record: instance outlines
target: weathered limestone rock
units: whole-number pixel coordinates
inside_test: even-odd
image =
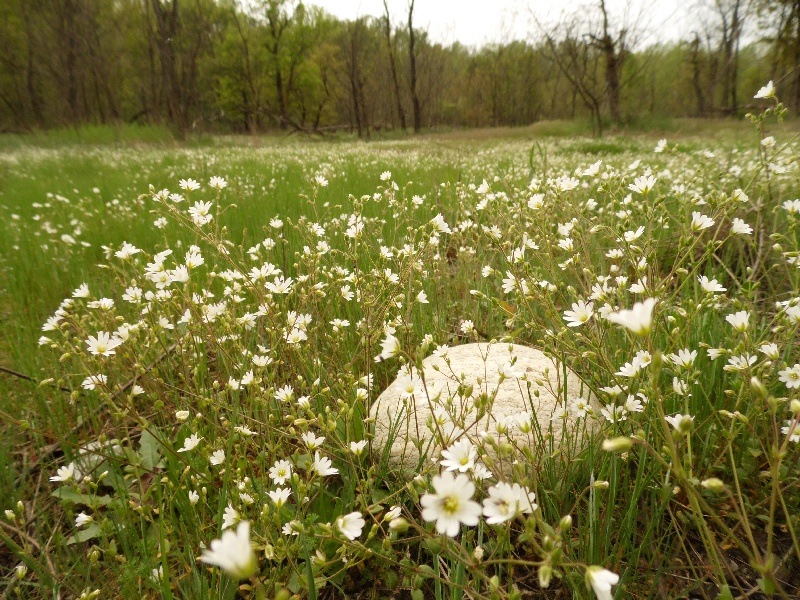
[[[423,373],[403,371],[373,404],[370,416],[375,420],[375,446],[382,450],[391,440],[390,455],[392,461],[414,470],[420,463],[420,452],[426,460],[438,460],[440,451],[466,435],[473,443],[490,438],[502,443],[511,442],[519,447],[526,445],[536,450],[551,436],[556,449],[563,440],[579,441],[586,430],[594,428],[596,421],[590,413],[599,414],[598,406],[575,373],[560,366],[541,351],[527,346],[505,343],[472,343],[447,349],[444,354],[434,354],[423,361]]]

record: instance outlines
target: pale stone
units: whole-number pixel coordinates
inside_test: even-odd
[[[435,353],[423,361],[423,374],[402,369],[397,378],[372,405],[370,415],[375,423],[375,445],[381,452],[391,438],[390,460],[415,470],[420,464],[420,448],[425,460],[439,460],[441,450],[465,435],[477,443],[489,436],[500,443],[513,442],[518,448],[525,445],[535,450],[551,440],[557,449],[561,440],[571,440],[574,448],[579,445],[586,431],[594,429],[596,421],[591,415],[577,420],[573,415],[553,417],[579,398],[588,398],[595,415],[600,409],[576,373],[562,367],[538,349],[510,343],[473,343],[446,349],[443,354]],[[519,420],[530,423],[530,430],[519,426]]]

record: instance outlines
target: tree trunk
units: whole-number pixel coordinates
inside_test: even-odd
[[[421,109],[417,86],[417,70],[415,46],[416,43],[413,25],[413,15],[415,0],[410,0],[408,16],[409,46],[410,82],[410,88],[412,99],[414,133],[419,133],[421,129]]]
[[[42,103],[36,88],[35,81],[35,71],[34,48],[36,44],[33,37],[33,32],[28,11],[26,9],[26,2],[22,2],[23,16],[25,22],[25,26],[27,42],[27,56],[26,79],[26,85],[28,96],[36,125],[42,127],[44,123]]]
[[[118,120],[119,115],[114,97],[109,84],[108,68],[105,55],[103,51],[98,22],[93,7],[88,7],[86,16],[88,31],[86,37],[86,48],[89,59],[93,82],[94,93],[100,115],[101,122],[107,122],[106,105],[108,109],[108,116],[113,121]]]
[[[143,107],[141,113],[146,114],[150,111],[158,121],[163,122],[161,95],[157,82],[156,51],[154,47],[155,41],[151,26],[151,13],[150,2],[147,0],[143,0],[146,14],[147,34],[147,53],[149,72],[149,95],[142,84],[142,101]]]
[[[285,88],[283,78],[281,62],[281,55],[283,35],[289,20],[281,15],[281,2],[271,1],[268,6],[267,17],[272,39],[272,43],[269,49],[273,60],[274,76],[274,82],[278,106],[280,128],[284,130],[288,128],[288,113]]]
[[[701,81],[700,46],[700,37],[695,33],[695,37],[691,44],[690,58],[690,62],[692,73],[692,87],[695,95],[697,115],[699,117],[704,117],[706,112],[705,103],[705,99],[702,88]]]
[[[737,92],[738,82],[738,71],[739,45],[741,34],[740,30],[742,25],[739,12],[740,6],[739,0],[734,4],[734,11],[731,24],[732,34],[732,48],[730,72],[730,101],[731,113],[735,116],[738,112],[738,96]]]
[[[620,100],[621,90],[620,75],[625,52],[624,41],[624,30],[620,35],[619,39],[615,41],[610,34],[608,14],[604,0],[600,0],[600,6],[603,22],[602,38],[596,42],[605,58],[605,71],[609,110],[613,122],[621,122],[620,107]]]
[[[794,107],[796,111],[800,109],[800,1],[795,1],[793,7],[793,11],[795,22],[796,33],[793,41],[794,61],[793,68],[795,75],[794,88]]]
[[[162,85],[165,91],[168,117],[175,128],[179,139],[184,139],[187,127],[187,116],[184,111],[182,93],[173,43],[178,31],[179,7],[179,0],[173,0],[167,11],[160,0],[151,0],[152,7],[157,29],[156,46],[158,50],[161,67]]]
[[[397,72],[393,45],[391,37],[391,26],[390,17],[387,0],[384,0],[385,20],[385,27],[384,31],[385,35],[391,75],[393,84],[393,88],[400,125],[404,131],[407,127],[405,113],[402,105],[399,82]]]
[[[280,128],[285,130],[288,126],[288,120],[287,107],[283,83],[282,71],[279,58],[277,44],[273,55],[274,59],[275,76],[274,79],[278,104],[280,119]]]
[[[260,128],[260,104],[256,87],[254,81],[252,63],[248,41],[242,28],[237,11],[233,10],[233,15],[234,21],[242,43],[242,48],[244,60],[246,85],[247,89],[242,90],[245,118],[245,126],[248,133],[253,133]]]
[[[70,120],[73,124],[81,120],[81,112],[79,106],[77,72],[77,40],[74,38],[75,30],[74,16],[76,11],[73,1],[69,0],[64,4],[64,11],[61,16],[62,36],[63,34],[66,44],[65,58],[66,98]]]
[[[358,137],[361,138],[364,133],[364,126],[362,121],[363,113],[361,104],[362,96],[360,91],[359,56],[360,50],[358,36],[358,29],[361,23],[357,22],[351,25],[351,29],[349,33],[349,54],[346,58],[348,61],[348,80],[350,91],[352,106],[352,113],[355,123]]]
[[[609,109],[612,120],[618,123],[621,121],[620,107],[620,94],[619,63],[618,58],[614,49],[613,44],[609,44],[606,56],[606,62],[607,82],[609,98]]]

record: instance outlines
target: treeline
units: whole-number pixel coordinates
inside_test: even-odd
[[[800,0],[706,0],[695,26],[682,42],[642,47],[635,23],[614,20],[602,0],[593,0],[592,9],[538,29],[534,42],[514,41],[477,48],[436,43],[414,21],[414,0],[404,13],[342,21],[314,6],[293,0],[3,0],[0,4],[0,131],[24,131],[92,123],[166,123],[181,136],[190,130],[252,132],[275,129],[320,132],[346,128],[366,137],[376,130],[391,128],[518,126],[544,119],[592,118],[599,132],[607,121],[627,121],[650,117],[738,115],[747,110],[753,91],[772,78],[789,106],[800,110]],[[748,26],[753,41],[741,46]]]

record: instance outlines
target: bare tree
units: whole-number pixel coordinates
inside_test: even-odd
[[[548,40],[548,45],[552,52],[553,57],[564,75],[571,84],[591,114],[594,131],[598,137],[602,137],[603,131],[602,109],[604,92],[603,88],[598,80],[596,63],[597,58],[590,45],[579,38],[568,35],[557,47],[552,40]]]
[[[720,36],[720,45],[722,68],[722,107],[733,114],[738,113],[738,99],[737,95],[738,79],[738,70],[740,42],[745,19],[749,12],[750,4],[749,0],[713,0],[713,8],[717,17]]]
[[[695,6],[695,19],[697,27],[692,34],[692,40],[689,44],[689,52],[688,59],[691,70],[691,82],[697,108],[697,115],[702,117],[708,116],[709,112],[721,110],[717,102],[718,92],[721,82],[721,57],[718,26],[715,15],[707,1],[704,1]]]
[[[738,94],[740,45],[745,25],[754,8],[753,0],[701,0],[693,8],[698,27],[689,46],[690,51],[689,60],[692,71],[692,84],[695,94],[703,93],[703,111],[697,110],[701,115],[712,109],[724,114],[736,114],[740,108]],[[705,78],[705,86],[700,82]]]
[[[574,13],[570,15],[563,15],[556,27],[546,27],[536,19],[537,24],[544,37],[545,47],[554,63],[590,112],[595,133],[601,136],[603,108],[607,105],[610,118],[617,123],[622,120],[621,107],[622,93],[626,85],[635,74],[624,77],[623,69],[630,54],[638,42],[637,38],[641,13],[632,18],[628,7],[615,28],[606,0],[597,0],[595,14]]]
[[[605,0],[599,0],[599,8],[602,25],[599,33],[590,33],[589,37],[602,54],[605,64],[605,72],[606,92],[610,114],[613,121],[621,122],[620,105],[620,98],[622,86],[621,79],[622,68],[628,53],[627,39],[628,31],[624,23],[617,33],[613,36]]]
[[[594,44],[587,41],[586,36],[582,33],[583,25],[577,16],[571,20],[563,19],[554,29],[546,29],[540,24],[540,29],[544,32],[545,46],[548,57],[557,67],[570,84],[574,94],[580,97],[584,105],[590,113],[593,131],[596,135],[603,136],[602,109],[605,92],[604,84],[598,80],[598,61],[600,57]]]

